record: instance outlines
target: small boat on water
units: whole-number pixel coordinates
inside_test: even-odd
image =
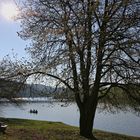
[[[32,109],[34,110],[30,109],[30,113],[34,113],[37,114],[38,112],[38,110]]]

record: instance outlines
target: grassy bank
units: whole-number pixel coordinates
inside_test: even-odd
[[[87,140],[84,138],[79,136],[79,131],[77,127],[73,127],[59,122],[55,122],[39,121],[30,120],[16,119],[6,119],[0,118],[0,121],[2,121],[9,125],[8,126],[8,127],[5,134],[0,133],[0,140]],[[94,132],[96,136],[99,140],[140,140],[140,138],[132,137],[111,133],[100,131],[94,130]]]

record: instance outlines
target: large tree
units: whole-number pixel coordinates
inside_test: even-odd
[[[128,102],[130,107],[136,111],[140,111],[139,105],[140,101],[140,0],[27,0],[21,4],[20,11],[21,9],[20,17],[22,30],[19,32],[20,38],[31,40],[32,46],[26,50],[31,54],[33,65],[34,63],[33,70],[27,75],[36,74],[45,74],[45,75],[53,78],[62,83],[74,92],[76,102],[78,106],[80,114],[80,133],[81,135],[94,140],[96,139],[92,133],[94,117],[98,102],[101,100],[105,102],[107,101],[102,99],[106,97],[110,100],[107,102],[119,109]]]

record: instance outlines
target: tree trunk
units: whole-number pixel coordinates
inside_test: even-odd
[[[97,140],[93,135],[92,130],[93,132],[93,125],[95,114],[96,109],[96,105],[94,105],[94,108],[91,104],[90,107],[85,107],[86,108],[81,107],[80,110],[80,135],[85,137],[91,140]],[[89,104],[87,105],[89,106]]]

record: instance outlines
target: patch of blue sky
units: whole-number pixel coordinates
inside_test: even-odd
[[[26,46],[29,46],[29,42],[23,40],[18,36],[17,32],[21,30],[20,27],[20,23],[15,21],[9,21],[5,20],[1,15],[0,18],[0,58],[1,60],[4,56],[9,55],[11,58],[13,54],[16,54],[19,59],[23,57],[28,57],[27,53],[25,51]]]

